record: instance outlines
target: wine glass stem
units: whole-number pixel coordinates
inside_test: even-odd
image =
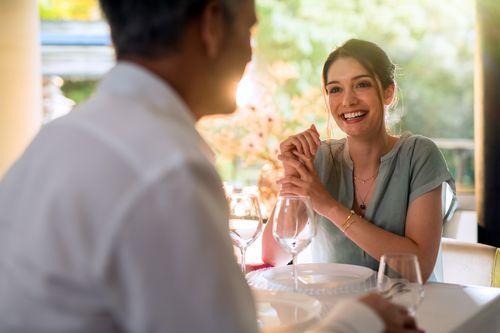
[[[293,273],[294,287],[294,292],[297,292],[298,288],[297,267],[296,269],[296,254],[293,254],[292,258],[292,264],[293,268],[292,269]]]
[[[240,247],[241,255],[241,269],[244,275],[246,275],[246,257],[245,259],[246,255],[246,249],[247,248],[243,247],[241,249]]]

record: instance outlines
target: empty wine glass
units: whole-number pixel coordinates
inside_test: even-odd
[[[307,247],[316,233],[316,228],[314,214],[309,196],[279,196],[273,214],[273,237],[281,247],[292,255],[293,259],[293,268],[294,291],[297,291],[298,287],[296,261],[297,254]]]
[[[414,316],[419,305],[424,296],[424,292],[421,274],[417,256],[413,254],[405,253],[395,253],[391,254],[384,254],[381,259],[377,279],[377,288],[380,294],[390,301],[401,305],[407,308],[410,314]]]
[[[229,226],[230,234],[233,244],[239,248],[241,253],[241,267],[243,274],[246,274],[246,261],[245,259],[246,249],[258,238],[262,231],[262,221],[259,203],[257,197],[251,194],[238,193],[234,193],[228,196],[228,202],[230,210]]]

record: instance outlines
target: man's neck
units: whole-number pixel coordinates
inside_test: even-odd
[[[128,61],[143,67],[158,77],[172,88],[180,97],[188,107],[189,110],[197,121],[198,120],[205,115],[204,110],[199,102],[195,92],[196,90],[192,83],[190,69],[186,68],[185,60],[183,59],[181,55],[174,55],[152,60],[139,57],[127,56],[118,60]]]

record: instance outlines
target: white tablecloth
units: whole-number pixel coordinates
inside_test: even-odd
[[[500,288],[493,288],[474,286],[465,286],[452,284],[438,283],[428,283],[425,287],[425,296],[423,301],[418,310],[416,315],[419,326],[427,333],[450,332],[466,332],[481,333],[500,332]]]
[[[416,317],[419,327],[427,333],[445,333],[449,332],[466,333],[500,333],[500,288],[494,288],[475,286],[466,286],[453,284],[439,283],[429,283],[424,286],[425,290],[425,296],[417,311]],[[324,304],[325,308],[330,308],[339,300],[340,296],[322,296],[317,298]]]

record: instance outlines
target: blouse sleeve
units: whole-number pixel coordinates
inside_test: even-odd
[[[411,166],[409,203],[411,202],[420,196],[433,190],[444,183],[448,184],[454,198],[455,195],[455,185],[454,180],[448,169],[443,156],[434,142],[427,138],[418,136],[415,141],[412,154]],[[443,207],[445,213],[452,207]]]

